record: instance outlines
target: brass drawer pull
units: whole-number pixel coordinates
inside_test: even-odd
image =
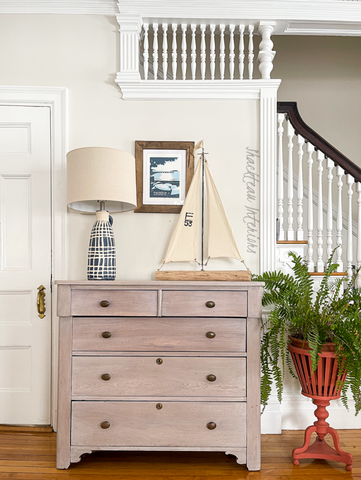
[[[206,375],[208,376],[206,377],[208,381],[213,382],[215,381],[217,377],[213,374],[208,374],[210,375]]]
[[[157,403],[156,406],[157,409],[160,410],[164,407],[163,406],[161,403]]]
[[[164,362],[163,361],[161,358],[157,358],[156,361],[157,364],[160,365]]]
[[[206,425],[209,430],[214,430],[216,427],[217,426],[215,422],[208,422],[210,423],[206,423],[208,424]]]
[[[210,308],[214,308],[215,306],[215,302],[213,301],[208,301],[205,303],[206,307]]]
[[[102,300],[100,303],[101,307],[108,307],[110,304],[110,302],[106,300]]]
[[[110,374],[106,373],[104,374],[102,374],[101,377],[102,380],[106,381],[110,380],[111,376]]]
[[[112,333],[108,331],[105,331],[102,333],[102,337],[105,338],[109,338],[113,335],[110,334]]]
[[[215,332],[210,331],[206,333],[206,337],[212,339],[213,337],[214,339],[216,335]]]
[[[110,422],[106,421],[105,421],[100,424],[100,425],[102,429],[108,429],[110,426]]]

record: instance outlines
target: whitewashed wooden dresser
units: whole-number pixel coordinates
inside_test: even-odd
[[[262,284],[254,282],[58,282],[59,354],[57,468],[68,468],[71,462],[78,462],[82,454],[98,450],[158,450],[223,451],[236,456],[238,464],[246,464],[249,470],[260,470],[260,327]]]

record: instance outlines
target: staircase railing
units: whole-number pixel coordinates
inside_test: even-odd
[[[207,20],[176,18],[171,21],[160,20],[155,18],[124,14],[119,14],[117,18],[120,28],[120,70],[116,78],[120,86],[125,82],[185,81],[222,81],[251,80],[255,78],[270,79],[275,53],[272,49],[273,45],[271,38],[275,24],[274,22],[232,23],[224,19]],[[262,35],[261,43],[254,42],[254,35]],[[259,75],[254,67],[255,59],[259,62]]]
[[[346,271],[349,277],[353,276],[354,269],[361,267],[361,169],[304,123],[298,111],[296,102],[278,102],[278,180],[277,190],[278,212],[278,241],[299,242],[307,240],[307,260],[310,272],[323,272],[327,259],[336,246],[336,261],[339,265],[338,272]],[[296,166],[298,174],[293,174]],[[347,207],[343,213],[343,204]],[[287,156],[287,163],[283,160]],[[302,180],[306,177],[307,181]]]

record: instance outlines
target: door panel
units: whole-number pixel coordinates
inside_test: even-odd
[[[51,325],[51,230],[50,107],[0,106],[0,423],[11,424],[50,424]],[[37,310],[37,289],[42,284],[46,289],[46,313],[44,318],[39,318]]]

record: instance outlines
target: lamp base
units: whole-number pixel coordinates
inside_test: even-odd
[[[90,237],[88,253],[88,259],[87,276],[88,280],[115,280],[116,276],[116,261],[115,240],[112,226],[113,220],[107,211],[102,210],[96,212],[96,220],[92,228]]]

